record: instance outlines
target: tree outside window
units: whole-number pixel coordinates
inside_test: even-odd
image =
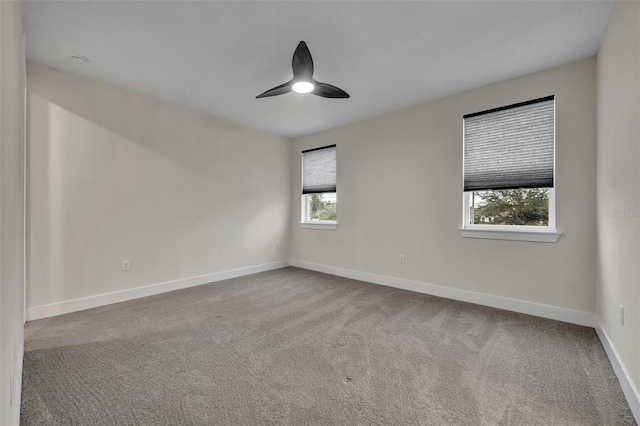
[[[310,194],[309,211],[309,219],[312,221],[335,221],[337,216],[336,213],[336,193],[328,193],[326,194]]]
[[[549,191],[545,188],[529,189],[491,190],[477,192],[473,192],[471,201],[470,214],[471,223],[478,225],[503,225],[548,226],[549,222]]]

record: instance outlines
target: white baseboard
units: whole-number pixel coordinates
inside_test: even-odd
[[[635,417],[637,423],[640,424],[640,393],[634,384],[623,362],[605,330],[603,329],[599,320],[596,315],[595,322],[595,329],[597,333],[619,381],[624,394]]]
[[[596,315],[588,312],[571,310],[557,307],[519,300],[419,282],[323,265],[297,260],[290,260],[288,265],[301,268],[343,277],[407,290],[482,305],[570,323],[595,328],[601,342],[617,376],[624,394],[637,423],[640,424],[640,395],[618,353]]]
[[[522,313],[590,327],[594,327],[594,314],[586,312],[571,310],[552,306],[437,285],[328,266],[297,260],[289,260],[248,267],[135,288],[40,306],[30,307],[27,312],[29,321],[78,311],[195,286],[275,269],[292,266],[358,280],[476,304]]]
[[[28,320],[35,320],[59,315],[177,290],[290,266],[301,268],[372,283],[460,301],[472,303],[579,325],[595,328],[621,385],[623,392],[638,423],[640,423],[640,394],[607,334],[594,314],[582,311],[578,311],[459,289],[346,269],[297,260],[288,260],[231,270],[195,277],[167,282],[41,306],[28,308]]]
[[[288,265],[301,268],[343,277],[401,289],[477,304],[506,310],[565,322],[590,327],[594,327],[617,376],[624,394],[637,423],[640,423],[640,393],[634,384],[625,366],[595,314],[556,307],[469,291],[419,282],[329,266],[297,260],[290,260]]]
[[[30,307],[28,311],[28,320],[30,321],[64,314],[111,304],[186,288],[257,273],[282,268],[288,266],[288,261],[280,261],[271,263],[220,272],[194,277],[140,287],[109,293],[40,306]]]
[[[288,265],[343,277],[412,291],[455,300],[507,310],[589,327],[594,327],[594,314],[587,312],[573,310],[530,302],[448,287],[363,272],[323,265],[297,260],[290,260]]]

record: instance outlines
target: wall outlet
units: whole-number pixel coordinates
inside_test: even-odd
[[[122,263],[122,271],[129,271],[130,269],[130,261],[128,260],[123,260]]]
[[[624,325],[624,307],[621,303],[619,306],[619,317],[620,323],[623,327]]]
[[[277,244],[276,246],[276,250],[279,251],[281,250],[281,244]]]
[[[405,255],[403,254],[402,253],[399,257],[399,263],[401,264],[405,264]]]

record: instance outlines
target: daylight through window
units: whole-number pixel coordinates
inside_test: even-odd
[[[336,150],[336,145],[308,150],[302,152],[302,223],[336,223],[337,217]]]
[[[555,97],[543,98],[464,116],[464,228],[496,229],[501,228],[543,230],[555,229],[555,193],[554,189],[555,159]]]

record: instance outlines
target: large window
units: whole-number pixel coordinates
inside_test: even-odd
[[[331,226],[335,227],[337,216],[336,154],[336,145],[307,150],[302,152],[302,223],[307,224]]]
[[[464,115],[464,217],[463,228],[470,229],[520,231],[555,231],[555,192],[554,188],[555,160],[555,98],[552,96],[472,114]]]

